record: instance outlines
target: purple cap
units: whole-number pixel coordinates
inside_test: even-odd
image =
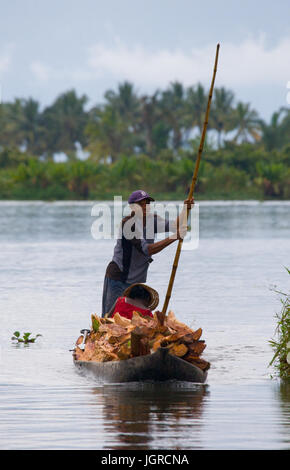
[[[133,192],[132,192],[130,196],[129,195],[128,203],[130,204],[138,202],[145,199],[149,199],[150,201],[154,201],[154,199],[146,192],[142,190],[137,190]]]

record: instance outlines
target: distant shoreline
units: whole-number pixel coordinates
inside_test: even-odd
[[[109,199],[95,198],[97,199],[90,199],[84,200],[76,199],[64,200],[58,199],[59,200],[31,199],[0,199],[0,205],[3,204],[11,205],[16,204],[36,204],[34,205],[43,204],[60,204],[67,205],[72,204],[87,205],[96,203],[107,202],[113,202],[113,198]],[[277,205],[281,204],[286,205],[290,205],[290,200],[276,199],[259,200],[257,199],[201,199],[196,195],[195,197],[196,203],[206,206],[207,205],[226,205],[232,203],[238,205],[257,205],[262,204]],[[183,200],[183,198],[170,199],[166,199],[156,198],[156,202],[179,202]],[[123,199],[123,203],[126,204],[126,199]]]

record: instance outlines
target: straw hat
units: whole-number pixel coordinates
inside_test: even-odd
[[[140,283],[134,283],[126,289],[123,293],[124,296],[126,297],[130,297],[130,293],[132,288],[135,286],[142,286],[150,295],[151,299],[149,305],[146,307],[151,310],[152,310],[156,308],[159,302],[159,296],[157,291],[150,287],[144,284]]]

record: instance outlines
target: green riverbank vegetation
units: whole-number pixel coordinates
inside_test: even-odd
[[[181,199],[186,195],[192,175],[202,128],[208,93],[201,84],[186,88],[181,83],[175,82],[149,96],[140,95],[131,83],[126,82],[119,85],[117,89],[107,91],[101,104],[89,106],[87,96],[78,96],[74,90],[63,93],[49,106],[43,109],[35,99],[18,99],[0,104],[0,199],[44,200],[72,199],[110,199],[115,195],[121,195],[126,198],[132,190],[142,187],[161,199]],[[284,107],[274,113],[269,123],[262,120],[250,104],[237,101],[232,91],[223,88],[215,88],[207,136],[196,189],[199,199],[290,199],[290,110]]]
[[[281,297],[281,301],[282,307],[280,312],[276,314],[277,325],[275,333],[275,339],[269,340],[274,352],[274,355],[269,365],[273,365],[275,370],[276,375],[280,378],[290,380],[290,293],[286,293],[275,290]],[[288,274],[290,275],[290,270],[287,269]]]

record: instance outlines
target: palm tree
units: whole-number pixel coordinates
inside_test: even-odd
[[[118,113],[122,119],[126,121],[128,128],[131,132],[137,132],[138,124],[140,120],[140,100],[135,92],[133,84],[129,82],[125,81],[124,83],[119,84],[117,92],[110,90],[105,93],[105,98],[108,104],[113,107]]]
[[[7,145],[7,130],[8,120],[7,118],[8,108],[7,104],[1,103],[0,104],[0,147],[3,147]]]
[[[39,140],[42,132],[41,125],[41,115],[38,102],[31,98],[23,101],[23,113],[22,130],[26,148],[29,151],[33,153],[37,153],[41,147]]]
[[[131,115],[138,109],[139,105],[138,97],[134,89],[134,85],[126,81],[118,85],[118,89],[116,93],[114,90],[109,90],[105,93],[105,97],[108,103],[115,106],[118,111],[123,117],[126,116]]]
[[[142,118],[141,125],[141,130],[143,130],[145,139],[145,148],[148,155],[152,156],[153,152],[154,145],[153,138],[153,129],[155,121],[155,111],[157,98],[156,94],[151,97],[147,96],[141,97],[141,110],[142,108],[141,114]]]
[[[43,138],[45,140],[46,150],[48,153],[52,153],[60,151],[67,152],[75,149],[75,143],[79,142],[83,147],[87,142],[84,130],[88,120],[88,114],[84,108],[88,98],[84,95],[79,98],[74,90],[71,90],[60,95],[51,106],[47,107],[42,114],[41,123],[45,131]]]
[[[266,150],[271,151],[276,148],[282,148],[282,134],[281,117],[283,112],[285,111],[284,108],[280,108],[278,111],[273,113],[270,120],[269,124],[262,120],[259,121],[262,133],[262,142],[265,146]]]
[[[281,146],[289,144],[290,126],[290,109],[288,108],[282,108],[281,111],[285,113],[280,125],[281,127]]]
[[[253,138],[255,142],[261,139],[260,128],[258,113],[250,108],[250,104],[248,103],[245,104],[241,102],[239,102],[234,110],[233,117],[233,123],[236,133],[233,140],[236,144],[238,141],[243,142],[248,142],[251,140],[248,138]]]
[[[168,138],[170,130],[170,127],[162,117],[164,110],[160,107],[159,92],[158,90],[151,96],[141,96],[141,114],[140,137],[144,136],[144,142],[145,146],[144,149],[147,154],[152,157],[154,154],[167,147]],[[141,141],[141,150],[142,148],[142,139]]]
[[[189,131],[193,128],[197,126],[201,135],[202,131],[204,118],[207,104],[207,96],[204,88],[199,82],[196,87],[188,87],[186,94],[185,109],[186,119],[186,127]]]
[[[93,158],[105,158],[110,157],[114,162],[121,153],[133,153],[136,148],[140,145],[140,136],[139,136],[141,120],[141,103],[134,90],[133,85],[127,82],[118,85],[117,91],[110,90],[105,93],[105,102],[102,106],[98,106],[93,109],[90,114],[90,121],[86,130],[86,134],[91,141],[89,147],[93,154]]]
[[[218,147],[221,148],[222,138],[222,134],[231,130],[234,128],[233,115],[233,106],[234,96],[233,91],[227,90],[223,87],[214,89],[214,97],[212,105],[211,113],[210,117],[209,126],[217,131],[218,135]]]
[[[107,162],[109,157],[112,162],[116,161],[122,150],[123,141],[125,128],[124,124],[120,118],[116,109],[112,106],[107,105],[93,108],[90,112],[90,117],[85,132],[88,138],[89,143],[88,145],[88,149],[91,154],[90,158],[98,160],[103,159]]]
[[[182,84],[178,82],[173,82],[168,89],[164,92],[162,94],[160,102],[160,107],[162,111],[164,119],[168,123],[172,130],[173,134],[173,142],[172,142],[174,150],[176,150],[181,147],[183,139],[183,133],[185,122],[184,123],[185,100],[185,92]]]
[[[41,128],[40,120],[41,118],[41,114],[39,108],[39,103],[31,98],[26,100],[17,98],[13,102],[0,105],[0,113],[1,129],[0,144],[10,146],[25,147],[28,152],[37,153]]]
[[[1,112],[3,128],[1,130],[1,144],[5,146],[9,146],[20,147],[24,144],[23,123],[24,118],[23,113],[23,100],[17,98],[11,103],[6,103],[1,105]]]

